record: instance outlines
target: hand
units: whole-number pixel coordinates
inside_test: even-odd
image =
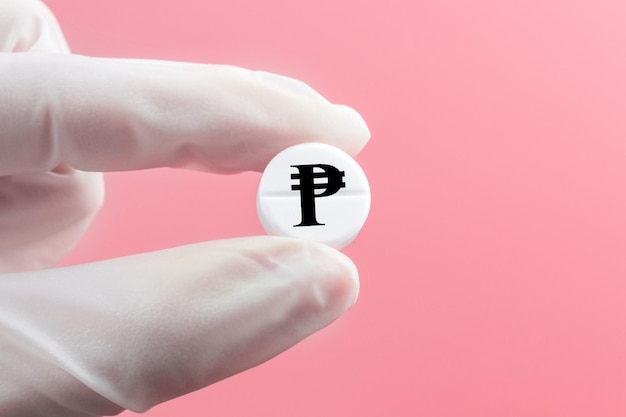
[[[353,263],[341,253],[321,245],[279,237],[256,237],[209,242],[91,264],[52,269],[83,234],[103,201],[104,191],[101,172],[162,167],[183,167],[223,173],[263,169],[272,156],[289,145],[310,141],[331,143],[354,155],[366,144],[370,133],[360,116],[348,107],[331,104],[306,85],[286,77],[232,67],[153,61],[102,59],[71,55],[53,14],[38,0],[0,0],[0,119],[0,403],[1,417],[67,417],[115,415],[127,408],[139,412],[262,363],[333,321],[356,300],[359,279]]]

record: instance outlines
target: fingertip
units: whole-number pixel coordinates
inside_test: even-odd
[[[350,129],[350,133],[348,135],[349,142],[344,150],[351,155],[354,156],[360,152],[364,148],[371,138],[371,133],[367,124],[364,119],[358,111],[351,107],[346,105],[339,105],[342,107],[345,114],[346,123],[346,127]]]
[[[327,245],[313,241],[279,236],[260,236],[224,241],[243,251],[247,257],[253,257],[256,264],[268,269],[270,273],[300,294],[302,298],[301,305],[309,318],[318,324],[313,327],[321,328],[333,321],[356,302],[360,290],[359,274],[356,266],[350,258],[341,252]]]
[[[317,246],[319,250],[327,260],[328,265],[334,264],[334,272],[330,274],[333,281],[331,291],[338,303],[342,304],[344,311],[351,307],[358,298],[360,287],[360,283],[358,270],[354,262],[345,254],[329,246],[322,244],[313,242],[309,242],[309,244]]]
[[[326,245],[311,241],[287,238],[278,238],[290,243],[291,251],[284,264],[293,272],[293,278],[299,281],[300,292],[302,299],[300,305],[312,321],[313,327],[316,330],[326,326],[335,320],[356,302],[360,288],[358,271],[351,259],[342,253]],[[315,330],[311,329],[310,334]]]
[[[303,129],[303,134],[288,138],[284,141],[279,140],[277,144],[282,145],[291,145],[303,142],[322,142],[338,147],[353,156],[360,152],[370,139],[371,134],[366,122],[359,112],[347,105],[332,103],[321,94],[305,82],[282,75],[261,71],[250,71],[247,75],[283,98],[288,98],[288,102],[284,103],[284,108],[298,108],[299,113],[288,119],[295,129]]]

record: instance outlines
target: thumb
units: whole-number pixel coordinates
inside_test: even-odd
[[[355,301],[358,290],[358,277],[353,263],[341,253],[319,244],[278,237],[259,237],[210,242],[90,264],[52,270],[6,275],[0,282],[0,369],[0,410],[4,416],[95,416],[116,414],[125,409],[144,411],[159,403],[201,388],[266,361],[336,319]]]

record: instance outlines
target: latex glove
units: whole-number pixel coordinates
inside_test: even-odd
[[[274,154],[295,142],[316,141],[334,144],[353,154],[365,145],[370,133],[359,115],[349,108],[331,104],[304,84],[284,77],[231,67],[149,61],[100,59],[71,55],[53,15],[36,0],[0,0],[0,63],[0,270],[5,273],[0,276],[0,417],[61,417],[115,415],[125,409],[142,411],[164,401],[208,385],[267,360],[334,320],[354,302],[358,292],[358,275],[351,261],[339,252],[321,245],[279,237],[258,237],[210,242],[79,266],[49,269],[76,243],[104,198],[101,175],[92,172],[171,166],[197,168],[222,173],[262,169]]]

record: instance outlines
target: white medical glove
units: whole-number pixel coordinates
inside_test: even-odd
[[[187,167],[222,173],[263,169],[272,156],[289,145],[309,141],[327,142],[354,154],[366,144],[370,133],[360,116],[348,107],[331,104],[307,86],[289,78],[231,67],[152,61],[102,59],[71,55],[52,13],[38,0],[0,0],[0,109],[0,399],[1,417],[72,417],[114,415],[126,409],[141,411],[264,362],[339,317],[355,300],[358,290],[357,271],[349,258],[323,245],[279,237],[257,237],[209,242],[79,266],[50,269],[78,241],[103,200],[102,171],[127,170],[157,167]]]

